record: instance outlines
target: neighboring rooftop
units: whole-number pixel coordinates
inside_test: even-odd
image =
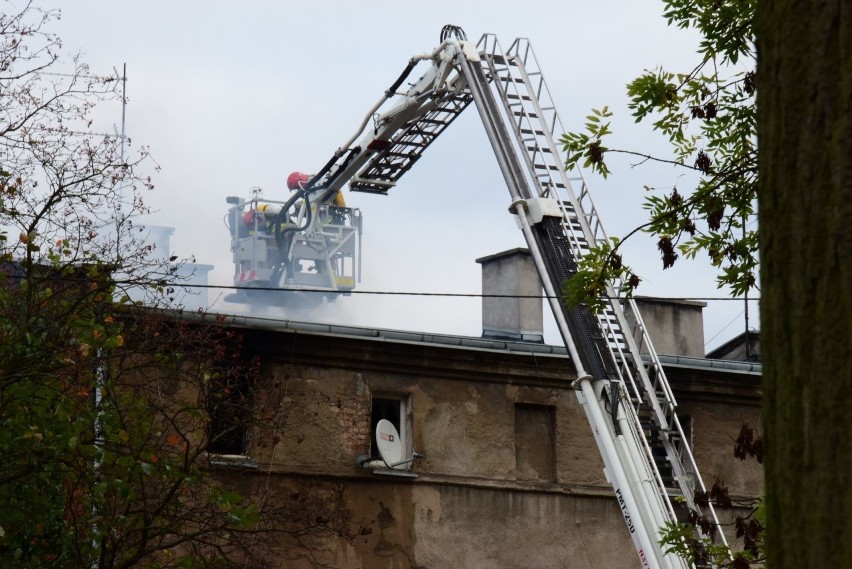
[[[737,336],[706,354],[706,358],[717,360],[726,360],[756,362],[761,362],[760,351],[760,333],[756,330],[750,330]]]

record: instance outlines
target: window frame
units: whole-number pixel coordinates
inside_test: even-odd
[[[231,463],[251,462],[249,455],[251,436],[250,430],[246,420],[252,406],[252,393],[249,378],[242,375],[235,377],[221,379],[222,385],[208,385],[206,406],[208,414],[206,427],[206,453],[211,459]],[[237,419],[229,425],[227,420],[223,419],[222,412],[231,412]],[[230,426],[234,431],[228,434],[223,439],[213,442],[215,437],[219,436],[226,432]],[[219,391],[231,391],[222,397]]]
[[[371,410],[370,417],[370,446],[368,454],[370,461],[379,461],[385,469],[402,470],[410,470],[412,462],[392,467],[383,462],[376,449],[375,426],[378,422],[375,405],[376,401],[389,402],[397,402],[398,406],[399,425],[394,424],[399,434],[405,460],[410,460],[414,456],[412,436],[411,415],[411,398],[410,394],[394,392],[376,392],[371,395],[370,406]]]

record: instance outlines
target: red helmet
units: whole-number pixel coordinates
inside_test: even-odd
[[[301,186],[309,181],[309,175],[299,172],[293,172],[288,176],[287,181],[287,187],[292,191],[300,188]]]

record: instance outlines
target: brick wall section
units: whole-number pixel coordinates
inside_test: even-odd
[[[370,427],[371,409],[371,395],[369,386],[360,373],[355,373],[348,390],[340,392],[333,409],[341,426],[342,438],[345,450],[353,455],[369,455],[371,439]]]

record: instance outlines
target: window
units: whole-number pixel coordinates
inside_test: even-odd
[[[684,441],[692,451],[693,447],[693,421],[691,415],[681,415],[677,418],[679,418],[680,425],[684,435]]]
[[[399,432],[404,459],[411,458],[413,453],[411,444],[410,429],[409,397],[400,395],[377,395],[372,398],[370,433],[371,437],[370,460],[381,460],[377,447],[376,434],[376,428],[379,421],[383,419],[390,421]],[[405,468],[410,468],[410,464],[400,465]]]
[[[207,406],[209,415],[207,451],[211,453],[222,455],[245,455],[247,451],[247,434],[246,423],[250,413],[250,393],[248,380],[244,377],[231,377],[222,379],[220,383],[212,385],[208,393]]]
[[[515,404],[515,447],[517,475],[519,479],[528,480],[555,480],[555,444],[554,411],[552,406],[525,404]]]

